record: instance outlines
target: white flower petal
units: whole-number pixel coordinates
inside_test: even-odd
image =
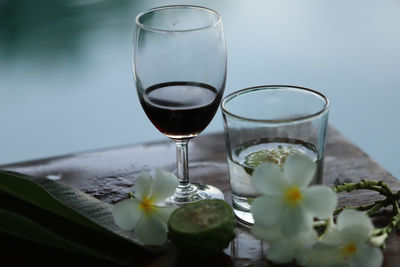
[[[317,242],[318,236],[317,232],[313,229],[308,230],[310,231],[305,231],[300,233],[294,237],[293,241],[296,243],[297,249],[295,255],[295,257],[298,263],[302,263],[302,266],[310,266],[310,264],[313,260],[313,253],[314,249],[313,248],[314,246]]]
[[[282,212],[281,222],[282,224],[282,234],[284,238],[292,237],[297,234],[303,231],[309,231],[312,227],[312,218],[311,214],[306,211],[301,205],[297,205],[292,207],[288,206],[285,207]]]
[[[298,245],[303,246],[310,246],[316,243],[318,238],[318,235],[316,231],[311,227],[308,231],[304,231],[297,235],[295,238],[297,241]]]
[[[369,239],[371,233],[368,228],[367,228],[362,225],[352,225],[344,228],[340,231],[340,235],[342,240],[345,244],[352,242],[352,243],[361,244],[365,242]]]
[[[383,254],[381,250],[368,244],[365,244],[355,256],[352,263],[356,266],[369,267],[379,267],[382,265],[383,261]]]
[[[178,181],[175,175],[160,168],[156,168],[153,185],[152,188],[152,199],[155,203],[159,203],[165,200],[169,197],[173,195],[175,191],[178,184]]]
[[[135,234],[140,241],[147,245],[162,245],[167,241],[166,227],[155,214],[148,214],[141,217],[135,228]]]
[[[144,171],[140,173],[140,174],[137,178],[134,188],[135,188],[135,194],[134,192],[135,197],[139,199],[148,198],[151,196],[152,192],[153,179],[149,173],[145,171]]]
[[[130,231],[131,230],[135,227],[143,213],[139,207],[140,203],[138,200],[134,199],[126,199],[124,200],[119,202],[114,205],[112,209],[112,213],[115,224],[120,228],[124,230]]]
[[[346,227],[354,225],[361,226],[365,227],[369,232],[372,232],[373,228],[372,222],[371,221],[369,217],[363,212],[355,210],[347,209],[342,212],[338,215],[337,224],[337,225],[340,231],[341,230]]]
[[[175,206],[165,206],[163,207],[157,207],[155,211],[154,212],[155,215],[159,217],[160,221],[164,224],[167,225],[167,223],[173,211],[179,207]]]
[[[251,212],[253,216],[255,223],[262,227],[268,227],[275,223],[278,219],[281,214],[283,207],[283,203],[281,197],[277,196],[269,196],[265,195],[255,199],[251,206]]]
[[[332,224],[330,225],[329,225],[327,230],[321,237],[321,242],[322,244],[326,244],[338,246],[338,245],[342,244],[343,241],[342,241],[340,232],[337,226],[338,225]]]
[[[300,188],[304,188],[309,185],[314,177],[316,170],[316,163],[311,160],[308,156],[303,153],[297,152],[293,152],[287,157],[283,166],[285,175],[291,183],[297,184]]]
[[[279,239],[274,242],[271,242],[266,255],[269,260],[275,263],[281,264],[283,263],[287,263],[292,261],[296,250],[296,247],[285,239]]]
[[[336,194],[333,190],[328,187],[324,186],[311,186],[313,187],[306,188],[303,192],[304,199],[303,200],[303,204],[310,213],[311,211],[312,215],[321,219],[325,219],[329,218],[332,214],[334,210],[337,205],[337,198]]]
[[[257,238],[265,241],[269,241],[279,239],[283,238],[282,237],[280,226],[280,224],[275,224],[269,227],[265,228],[266,227],[261,227],[256,223],[255,223],[252,228],[251,231],[253,235]]]
[[[257,190],[263,194],[268,195],[278,195],[282,194],[282,192],[286,184],[285,180],[279,166],[276,164],[268,162],[261,164],[254,169],[252,176],[252,181],[253,185]]]
[[[341,253],[337,246],[333,246],[325,245],[320,243],[316,243],[313,247],[308,247],[300,246],[296,254],[296,260],[301,266],[314,267],[336,267],[343,266],[341,262]]]

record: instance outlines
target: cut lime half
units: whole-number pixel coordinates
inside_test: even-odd
[[[235,235],[234,230],[235,221],[232,209],[224,200],[213,200],[207,199],[185,205],[175,210],[171,216],[168,224],[169,238],[183,253],[196,256],[200,258],[206,258],[215,256],[223,249],[227,247]]]

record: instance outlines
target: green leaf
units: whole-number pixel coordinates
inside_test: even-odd
[[[80,253],[97,258],[110,261],[116,263],[120,264],[124,263],[115,259],[104,254],[99,253],[94,250],[88,248],[75,243],[69,241],[61,237],[38,224],[22,216],[12,212],[0,209],[0,232],[13,235],[21,238],[36,242],[72,252]]]
[[[143,248],[152,252],[158,252],[166,248],[145,246],[139,243],[132,233],[120,230],[114,223],[111,213],[112,205],[98,200],[76,189],[55,181],[43,178],[8,172],[0,171],[0,208],[10,217],[10,213],[18,218],[22,226],[25,222],[27,228],[34,226],[40,226],[42,230],[48,231],[47,235],[37,235],[35,241],[41,241],[48,245],[56,245],[65,242],[65,248],[69,250],[74,249],[88,255],[96,257],[100,254],[104,254],[115,261],[126,262],[128,254],[130,259],[148,254]],[[4,231],[21,237],[30,238],[23,230],[18,234],[3,225]],[[48,238],[51,234],[59,237],[56,242]],[[119,248],[124,247],[131,251],[124,254],[124,250]]]
[[[1,171],[0,172],[0,190],[8,193],[24,201],[77,223],[96,230],[98,231],[107,232],[105,228],[95,223],[82,214],[82,208],[86,208],[83,211],[90,214],[90,208],[96,209],[100,208],[105,211],[109,209],[102,202],[94,204],[88,196],[63,184],[52,181],[44,178],[34,177]],[[83,200],[89,201],[88,205],[82,206],[76,203]],[[81,212],[74,211],[79,209]]]

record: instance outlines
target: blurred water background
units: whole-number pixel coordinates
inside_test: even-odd
[[[161,5],[176,4],[192,4],[210,7],[221,13],[226,34],[229,60],[227,85],[225,95],[235,90],[256,85],[271,84],[289,84],[313,88],[327,95],[331,101],[330,124],[355,143],[396,177],[400,177],[400,163],[397,157],[400,150],[399,134],[400,130],[400,0],[341,0],[331,1],[309,0],[298,1],[280,0],[205,0],[201,1],[107,0],[0,0],[0,164],[22,161],[82,151],[151,141],[166,140],[151,124],[142,110],[135,91],[132,73],[132,41],[134,30],[134,18],[140,11]],[[222,119],[219,111],[205,133],[222,131]]]

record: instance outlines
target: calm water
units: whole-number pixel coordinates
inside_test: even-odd
[[[141,108],[136,94],[131,71],[132,40],[135,15],[145,9],[166,4],[189,3],[185,1],[119,0],[100,1],[92,0],[0,0],[0,164],[99,148],[165,139],[150,123]],[[190,3],[207,6],[219,11],[223,19],[228,45],[229,61],[226,94],[241,88],[264,84],[291,84],[313,88],[326,94],[331,101],[330,123],[397,177],[400,177],[400,165],[398,161],[400,122],[400,2],[396,0],[378,1],[358,0],[320,1],[211,0],[207,1],[190,1]],[[222,119],[219,111],[206,132],[222,131]]]

